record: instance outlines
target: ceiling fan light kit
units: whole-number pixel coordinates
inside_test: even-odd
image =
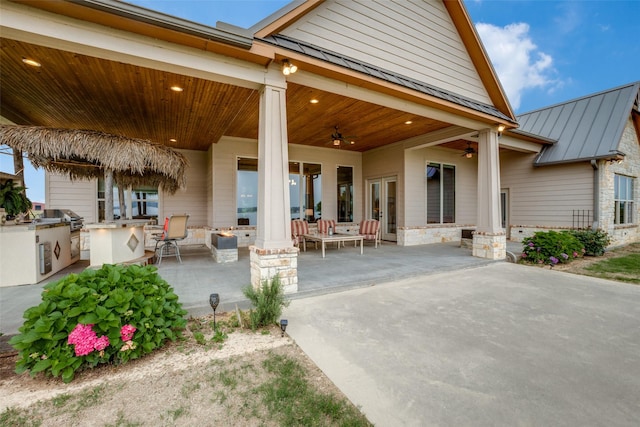
[[[465,148],[464,153],[462,156],[468,158],[472,158],[476,151],[472,146],[471,148],[471,144],[470,142],[466,143],[468,144],[467,148]]]
[[[338,148],[344,144],[345,145],[354,145],[355,141],[343,136],[340,132],[339,132],[337,124],[334,128],[335,130],[333,134],[331,136],[333,146],[338,147]]]

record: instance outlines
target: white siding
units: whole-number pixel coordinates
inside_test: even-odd
[[[535,168],[532,163],[536,155],[505,151],[500,155],[501,167],[501,188],[509,190],[510,206],[509,218],[512,225],[572,227],[572,210],[593,210],[593,169],[587,162],[539,167]]]
[[[285,30],[283,34],[405,76],[424,82],[445,90],[485,103],[491,103],[483,84],[451,19],[442,2],[437,0],[420,1],[416,0],[344,0],[340,1],[327,1]]]
[[[84,218],[84,223],[88,223],[97,222],[97,180],[86,180],[70,181],[66,175],[61,175],[49,173],[45,173],[45,209],[69,209]]]
[[[178,150],[188,159],[189,165],[186,172],[187,185],[185,190],[178,190],[174,195],[160,194],[160,200],[159,218],[165,217],[174,214],[186,213],[190,215],[189,220],[189,226],[202,226],[208,224],[207,217],[207,206],[208,196],[207,189],[208,185],[207,180],[207,172],[208,160],[206,152],[189,150]]]

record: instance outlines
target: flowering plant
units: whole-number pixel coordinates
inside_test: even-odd
[[[66,382],[71,381],[78,370],[95,366],[100,363],[125,363],[149,353],[164,345],[167,340],[175,340],[186,325],[185,315],[177,296],[167,282],[158,276],[155,267],[105,265],[99,270],[87,269],[80,274],[71,274],[58,281],[45,285],[41,304],[24,311],[25,321],[18,334],[11,338],[10,343],[19,353],[16,369],[16,374],[28,371],[33,375],[41,372],[61,377]]]
[[[566,232],[547,231],[549,232],[536,232],[533,237],[523,239],[523,251],[521,257],[523,262],[538,264],[546,264],[552,267],[560,263],[567,263],[584,255],[584,247],[580,241],[571,234]]]

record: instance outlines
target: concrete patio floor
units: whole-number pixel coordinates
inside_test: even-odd
[[[296,300],[283,312],[288,322],[287,332],[311,359],[376,426],[640,426],[640,287],[552,270],[508,263],[491,263],[473,268],[413,277],[375,286]]]
[[[439,272],[469,268],[495,262],[471,256],[471,250],[460,247],[459,243],[449,243],[406,247],[398,246],[394,243],[383,242],[381,246],[365,245],[364,254],[360,255],[359,249],[347,244],[345,248],[328,247],[324,259],[320,250],[309,244],[306,252],[301,252],[298,258],[298,293],[288,295],[291,299],[295,299],[353,288],[370,286],[395,280]],[[218,292],[221,299],[217,312],[235,310],[236,304],[240,309],[248,308],[249,304],[241,290],[250,283],[249,253],[247,248],[240,248],[237,262],[216,264],[205,246],[182,247],[182,263],[178,263],[175,257],[166,257],[158,267],[158,273],[174,288],[186,310],[193,316],[213,313],[208,303],[209,293]],[[80,261],[39,284],[34,284],[0,288],[0,332],[13,335],[23,323],[22,315],[25,310],[40,303],[42,288],[47,283],[58,280],[66,274],[80,272],[88,266],[88,261]]]

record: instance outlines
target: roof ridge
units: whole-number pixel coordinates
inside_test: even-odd
[[[557,107],[573,103],[590,98],[603,95],[610,92],[619,91],[626,88],[634,86],[638,86],[639,91],[640,89],[640,80],[638,81],[632,82],[618,86],[613,88],[602,90],[598,92],[589,94],[562,102],[560,102],[544,107],[522,113],[515,116],[519,120],[520,117],[542,111],[548,110]]]

